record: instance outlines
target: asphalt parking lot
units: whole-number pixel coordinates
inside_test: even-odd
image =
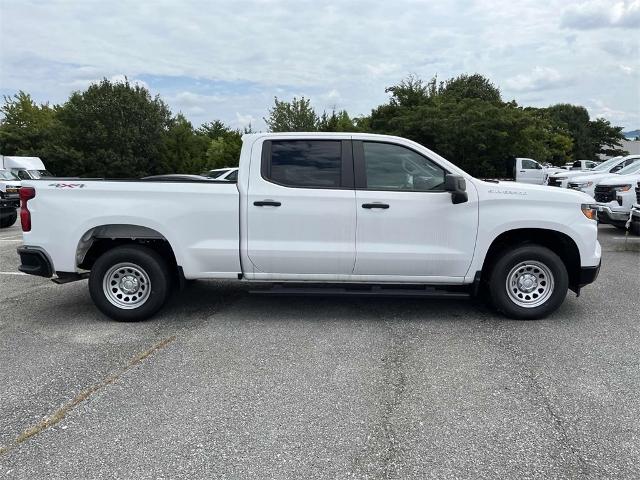
[[[614,228],[602,225],[603,263],[599,281],[585,288],[580,299],[570,293],[563,307],[547,320],[527,322],[509,321],[470,301],[251,296],[244,285],[200,281],[177,295],[158,317],[140,324],[115,323],[100,315],[92,304],[84,281],[61,286],[17,273],[19,228],[0,230],[0,478],[517,478],[640,478],[640,252]]]

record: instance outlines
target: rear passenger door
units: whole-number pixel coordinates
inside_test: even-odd
[[[252,160],[247,202],[247,252],[255,279],[344,279],[352,274],[355,258],[355,240],[356,214],[351,140],[345,139],[326,138],[310,139],[297,139],[293,137],[263,141],[260,162]]]

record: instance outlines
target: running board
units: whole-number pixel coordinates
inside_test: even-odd
[[[72,272],[56,272],[58,278],[51,278],[52,282],[59,284],[64,284],[72,282],[78,281],[89,278],[89,272],[78,273]]]
[[[429,297],[427,298],[467,299],[472,296],[468,288],[456,286],[456,290],[441,288],[443,287],[424,286],[408,287],[400,285],[381,285],[363,286],[359,285],[355,287],[351,285],[337,286],[333,285],[329,286],[291,286],[275,285],[270,288],[251,290],[250,293],[260,295],[306,296],[360,296],[420,298]]]

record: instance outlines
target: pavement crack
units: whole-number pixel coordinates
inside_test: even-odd
[[[382,457],[383,473],[383,478],[391,478],[397,469],[398,458],[400,453],[400,443],[394,426],[392,417],[400,405],[406,388],[406,380],[403,369],[403,365],[406,357],[406,352],[403,347],[402,340],[393,332],[389,350],[387,354],[384,358],[385,383],[388,387],[388,391],[383,406],[383,410],[381,422],[386,446],[385,451]]]
[[[158,351],[166,347],[176,339],[175,334],[162,340],[146,350],[135,355],[124,367],[95,384],[81,391],[74,397],[51,414],[36,424],[26,429],[11,443],[0,447],[0,456],[7,453],[22,443],[50,428],[64,419],[68,413],[92,396],[92,395],[118,380],[121,376],[133,368]]]
[[[567,448],[576,459],[578,463],[581,473],[584,477],[589,477],[590,467],[580,451],[574,444],[567,429],[565,420],[561,416],[554,408],[551,402],[537,378],[534,371],[529,362],[526,362],[518,352],[509,343],[499,340],[498,343],[500,347],[507,351],[517,364],[521,373],[526,380],[530,389],[534,392],[542,407],[549,417],[552,425],[559,437],[560,444]]]
[[[406,345],[403,338],[399,335],[391,322],[385,322],[390,335],[389,343],[381,360],[382,364],[382,378],[383,386],[380,418],[371,427],[363,452],[354,459],[354,469],[353,474],[370,478],[390,479],[399,476],[400,465],[399,460],[402,455],[402,448],[394,420],[394,416],[402,404],[406,389],[406,379],[404,368],[407,356]]]

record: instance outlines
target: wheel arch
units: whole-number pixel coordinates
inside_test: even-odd
[[[143,245],[159,253],[168,263],[170,268],[177,269],[178,263],[173,248],[167,238],[155,229],[148,227],[132,224],[105,224],[90,228],[81,237],[76,248],[76,266],[86,270],[90,270],[98,257],[107,251],[118,246],[127,245]]]
[[[579,288],[581,266],[580,251],[574,240],[567,234],[554,230],[539,228],[519,228],[503,232],[495,238],[489,247],[482,266],[481,275],[482,280],[486,281],[490,275],[494,265],[501,253],[509,249],[528,244],[540,245],[550,249],[561,258],[568,272],[570,288],[575,291]]]

